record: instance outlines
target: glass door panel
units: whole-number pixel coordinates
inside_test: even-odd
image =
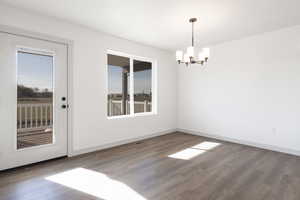
[[[17,53],[17,126],[17,149],[21,149],[36,146],[48,144],[52,144],[54,140],[53,119],[53,94],[54,90],[53,85],[54,56],[47,53],[44,54],[30,50],[18,50]]]

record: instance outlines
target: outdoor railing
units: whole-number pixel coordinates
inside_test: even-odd
[[[53,123],[53,110],[52,103],[40,103],[36,104],[36,103],[27,104],[17,103],[17,131],[18,133],[42,130],[47,128],[52,129]],[[109,100],[108,105],[108,116],[122,115],[123,111],[123,105],[121,100]],[[135,113],[146,112],[151,111],[151,102],[147,101],[134,101],[134,107]],[[126,113],[129,114],[130,108],[130,104],[128,100],[126,103]]]
[[[108,116],[122,115],[123,111],[123,107],[122,100],[109,100],[108,103]],[[144,101],[135,101],[134,104],[134,109],[136,113],[144,112],[148,112],[152,109],[151,108],[152,103],[146,100]],[[130,110],[130,104],[128,100],[126,102],[126,114],[129,114]]]
[[[52,114],[53,112],[52,107],[52,103],[24,104],[18,103],[17,106],[17,129],[18,133],[25,132],[42,130],[47,128],[51,129],[53,124],[53,119]]]

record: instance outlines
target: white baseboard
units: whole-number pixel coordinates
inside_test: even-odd
[[[170,129],[165,131],[154,133],[147,135],[130,139],[124,140],[95,147],[84,149],[74,151],[68,155],[70,157],[78,155],[92,152],[106,149],[122,145],[139,141],[159,136],[164,135],[178,131],[179,132],[187,133],[188,134],[206,137],[234,143],[250,146],[263,149],[284,153],[293,155],[300,156],[300,151],[295,150],[286,148],[279,147],[277,146],[264,144],[251,142],[243,140],[227,137],[211,134],[185,129],[178,128],[176,129]]]
[[[291,149],[284,148],[272,145],[257,143],[247,141],[243,140],[236,139],[228,137],[221,136],[217,135],[204,133],[196,131],[191,130],[183,129],[178,128],[177,131],[193,135],[203,136],[204,137],[216,139],[224,141],[226,141],[239,144],[250,146],[273,151],[284,153],[293,155],[300,156],[300,151],[295,150]]]
[[[74,152],[69,153],[68,157],[76,156],[78,155],[92,152],[106,149],[122,145],[139,141],[155,137],[164,135],[175,132],[178,130],[176,129],[171,129],[167,130],[150,134],[143,136],[130,139],[120,141],[99,146],[85,149],[78,150],[72,151]]]

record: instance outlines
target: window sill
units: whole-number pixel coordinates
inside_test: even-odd
[[[115,116],[107,117],[108,120],[117,119],[125,119],[138,117],[147,116],[154,116],[158,114],[153,112],[148,112],[146,113],[138,113],[131,115],[123,115]]]

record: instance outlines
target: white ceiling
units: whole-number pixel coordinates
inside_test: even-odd
[[[0,2],[40,13],[45,15],[52,16],[95,29],[123,38],[134,41],[165,49],[172,50],[185,47],[190,44],[191,36],[191,27],[187,20],[191,17],[197,17],[198,21],[195,28],[196,44],[200,46],[212,44],[240,38],[250,35],[269,31],[293,25],[300,24],[300,0],[0,0]]]

